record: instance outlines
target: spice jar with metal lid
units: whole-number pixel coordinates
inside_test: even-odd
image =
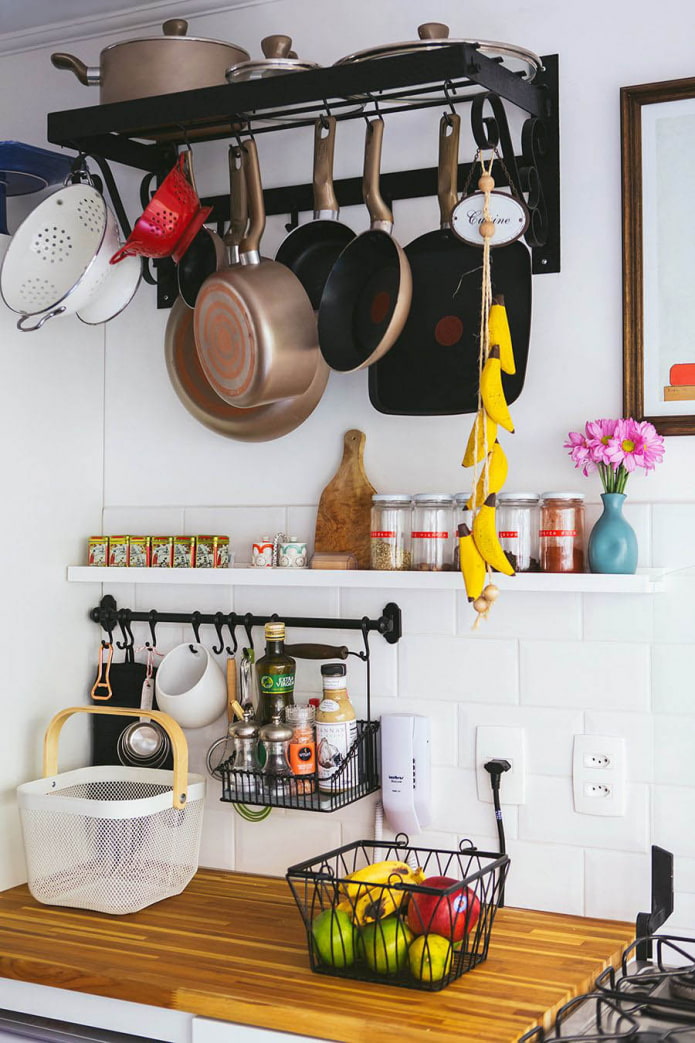
[[[370,554],[371,568],[377,570],[410,570],[412,564],[411,551],[411,527],[412,499],[410,494],[374,494],[372,498],[370,539]]]
[[[256,774],[259,770],[259,764],[257,758],[258,726],[255,721],[245,716],[244,720],[237,721],[229,727],[229,734],[233,743],[233,754],[230,767],[230,784],[233,789],[232,799],[242,804],[257,794],[257,778]]]
[[[414,495],[413,501],[412,544],[413,570],[438,571],[451,570],[453,566],[453,521],[453,498],[450,494],[430,493]]]
[[[285,722],[293,731],[288,750],[288,759],[294,776],[302,776],[296,780],[296,793],[312,793],[315,789],[316,755],[315,724],[315,707],[311,705],[301,706],[299,704],[285,707]]]
[[[584,494],[575,492],[554,492],[542,492],[540,499],[540,518],[539,541],[541,571],[556,573],[583,573],[585,568],[584,521]]]
[[[510,492],[497,493],[496,515],[498,536],[501,544],[517,573],[540,571],[539,550],[539,495],[533,492]]]
[[[272,796],[280,796],[288,794],[290,790],[288,783],[293,774],[288,757],[288,747],[293,735],[293,729],[289,725],[274,721],[261,727],[258,734],[259,742],[263,744],[265,752],[265,760],[263,766],[263,771],[268,792]]]

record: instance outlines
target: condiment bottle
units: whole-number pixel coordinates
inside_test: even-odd
[[[330,793],[338,793],[350,788],[357,781],[354,771],[347,770],[337,779],[333,779],[346,760],[349,751],[357,738],[356,714],[348,695],[346,684],[346,666],[342,664],[323,664],[321,668],[323,687],[323,698],[316,712],[316,741],[319,790]]]
[[[292,728],[292,737],[289,744],[288,753],[289,762],[294,776],[312,776],[309,778],[302,778],[301,783],[297,783],[297,793],[312,793],[315,788],[314,774],[316,770],[315,709],[312,705],[302,706],[292,705],[285,708],[285,720],[287,725]]]
[[[410,494],[374,494],[372,498],[370,541],[370,558],[371,568],[377,570],[411,570],[411,514],[412,500]]]
[[[296,661],[284,651],[285,623],[272,621],[265,624],[266,652],[256,663],[259,695],[257,714],[260,724],[266,724],[273,720],[280,721],[283,716],[285,707],[293,704],[293,699],[296,665]]]
[[[585,571],[584,528],[584,497],[583,493],[567,492],[546,492],[541,494],[540,503],[540,522],[539,539],[541,571],[556,573],[581,573]]]
[[[412,545],[413,570],[435,571],[451,570],[453,565],[453,497],[448,494],[416,494],[413,499]]]
[[[538,509],[539,497],[537,493],[529,492],[498,492],[496,508],[497,533],[502,546],[515,569],[517,573],[538,572],[540,568],[538,543],[539,539],[539,513]]]

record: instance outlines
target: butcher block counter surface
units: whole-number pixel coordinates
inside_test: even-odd
[[[618,960],[619,953],[635,937],[631,924],[511,908],[500,910],[494,923],[488,960],[438,993],[349,981],[310,972],[305,931],[287,884],[284,879],[201,869],[183,894],[123,917],[37,904],[23,885],[0,893],[0,977],[185,1011],[202,1016],[341,1041],[392,1040],[511,1043],[574,995],[587,990],[601,969]]]

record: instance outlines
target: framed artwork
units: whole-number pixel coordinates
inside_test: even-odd
[[[662,435],[695,435],[695,205],[695,78],[682,79],[621,88],[623,268],[623,415],[651,421]]]

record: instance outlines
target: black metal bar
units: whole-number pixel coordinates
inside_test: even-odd
[[[651,853],[651,911],[647,913],[638,913],[636,920],[636,934],[638,941],[635,952],[637,961],[646,961],[652,957],[652,942],[651,937],[672,913],[674,901],[673,882],[673,853],[652,844]]]

